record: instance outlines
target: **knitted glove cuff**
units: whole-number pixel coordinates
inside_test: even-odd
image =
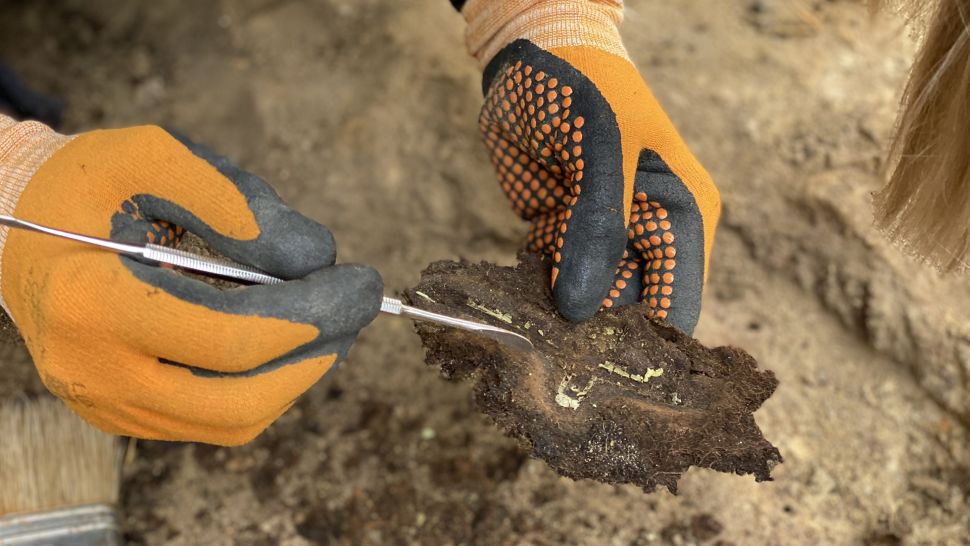
[[[73,137],[61,135],[44,125],[35,121],[18,122],[6,116],[0,115],[0,214],[12,215],[20,197],[27,184],[41,166]],[[0,226],[0,277],[3,270],[3,251],[10,227]],[[0,293],[0,304],[6,312],[7,307]]]
[[[562,47],[579,46],[593,47],[624,58],[629,58],[619,35],[618,26],[622,20],[623,0],[468,0],[461,11],[468,24],[466,31],[466,45],[469,51],[483,67],[504,47],[516,39],[526,39],[546,50]]]

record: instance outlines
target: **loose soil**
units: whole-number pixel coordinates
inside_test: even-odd
[[[649,320],[637,306],[600,312],[593,319],[577,324],[562,319],[555,310],[548,285],[550,263],[534,255],[522,255],[516,267],[502,267],[487,263],[437,262],[424,271],[418,286],[405,292],[410,303],[422,309],[483,322],[520,333],[531,340],[537,350],[528,352],[506,347],[480,334],[421,322],[417,323],[429,364],[440,366],[445,378],[476,377],[475,396],[479,409],[494,419],[509,435],[524,440],[532,455],[548,463],[557,473],[575,479],[587,478],[608,483],[634,483],[650,493],[659,485],[676,494],[678,478],[692,465],[737,474],[754,474],[758,481],[770,480],[770,468],[782,460],[778,450],[764,438],[752,415],[777,387],[773,373],[759,370],[752,356],[732,346],[709,349],[673,327]]]

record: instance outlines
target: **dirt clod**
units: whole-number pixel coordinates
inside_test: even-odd
[[[752,356],[732,346],[709,349],[673,327],[649,320],[637,306],[601,312],[589,321],[577,324],[565,321],[555,311],[547,285],[549,263],[529,254],[515,268],[464,262],[436,262],[425,270],[418,286],[405,293],[412,306],[484,322],[521,333],[532,341],[539,353],[528,354],[507,348],[477,334],[422,323],[417,326],[430,364],[438,365],[446,378],[476,377],[475,395],[478,406],[512,436],[524,440],[534,456],[545,461],[561,475],[613,483],[634,483],[649,492],[661,485],[676,493],[678,479],[691,465],[753,476],[759,481],[770,480],[771,468],[783,460],[778,450],[764,438],[752,415],[778,386],[772,371],[759,370]]]

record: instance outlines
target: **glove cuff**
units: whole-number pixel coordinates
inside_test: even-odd
[[[73,137],[61,135],[41,123],[33,121],[19,122],[6,116],[0,115],[0,214],[12,215],[21,195],[29,181],[41,166]],[[3,251],[10,227],[0,226],[0,277],[3,270]],[[7,312],[7,307],[0,292],[0,305]]]
[[[545,50],[563,47],[580,46],[593,47],[624,58],[629,58],[619,35],[618,26],[622,22],[623,0],[468,0],[461,11],[468,24],[466,31],[466,45],[470,54],[477,58],[482,68],[505,46],[518,39],[526,39]]]

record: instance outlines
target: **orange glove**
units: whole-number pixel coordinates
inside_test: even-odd
[[[248,442],[284,412],[308,388],[344,356],[359,331],[378,313],[383,287],[378,273],[362,266],[336,264],[332,235],[323,227],[285,206],[274,192],[259,179],[206,150],[181,143],[157,126],[101,131],[66,138],[37,123],[20,123],[0,117],[0,211],[23,219],[81,233],[129,241],[170,243],[183,228],[198,235],[221,254],[290,280],[280,285],[222,290],[172,271],[67,241],[31,232],[1,230],[0,276],[3,303],[21,331],[45,385],[87,421],[108,432],[153,439],[188,440],[230,445]]]
[[[471,51],[484,65],[485,102],[479,124],[500,182],[520,216],[533,223],[526,248],[551,255],[553,262],[551,285],[559,311],[570,320],[586,320],[601,307],[644,301],[650,314],[663,318],[691,334],[698,318],[707,264],[720,211],[720,195],[704,168],[694,158],[626,54],[617,31],[622,3],[618,0],[469,0],[461,11],[469,23],[468,44]]]

